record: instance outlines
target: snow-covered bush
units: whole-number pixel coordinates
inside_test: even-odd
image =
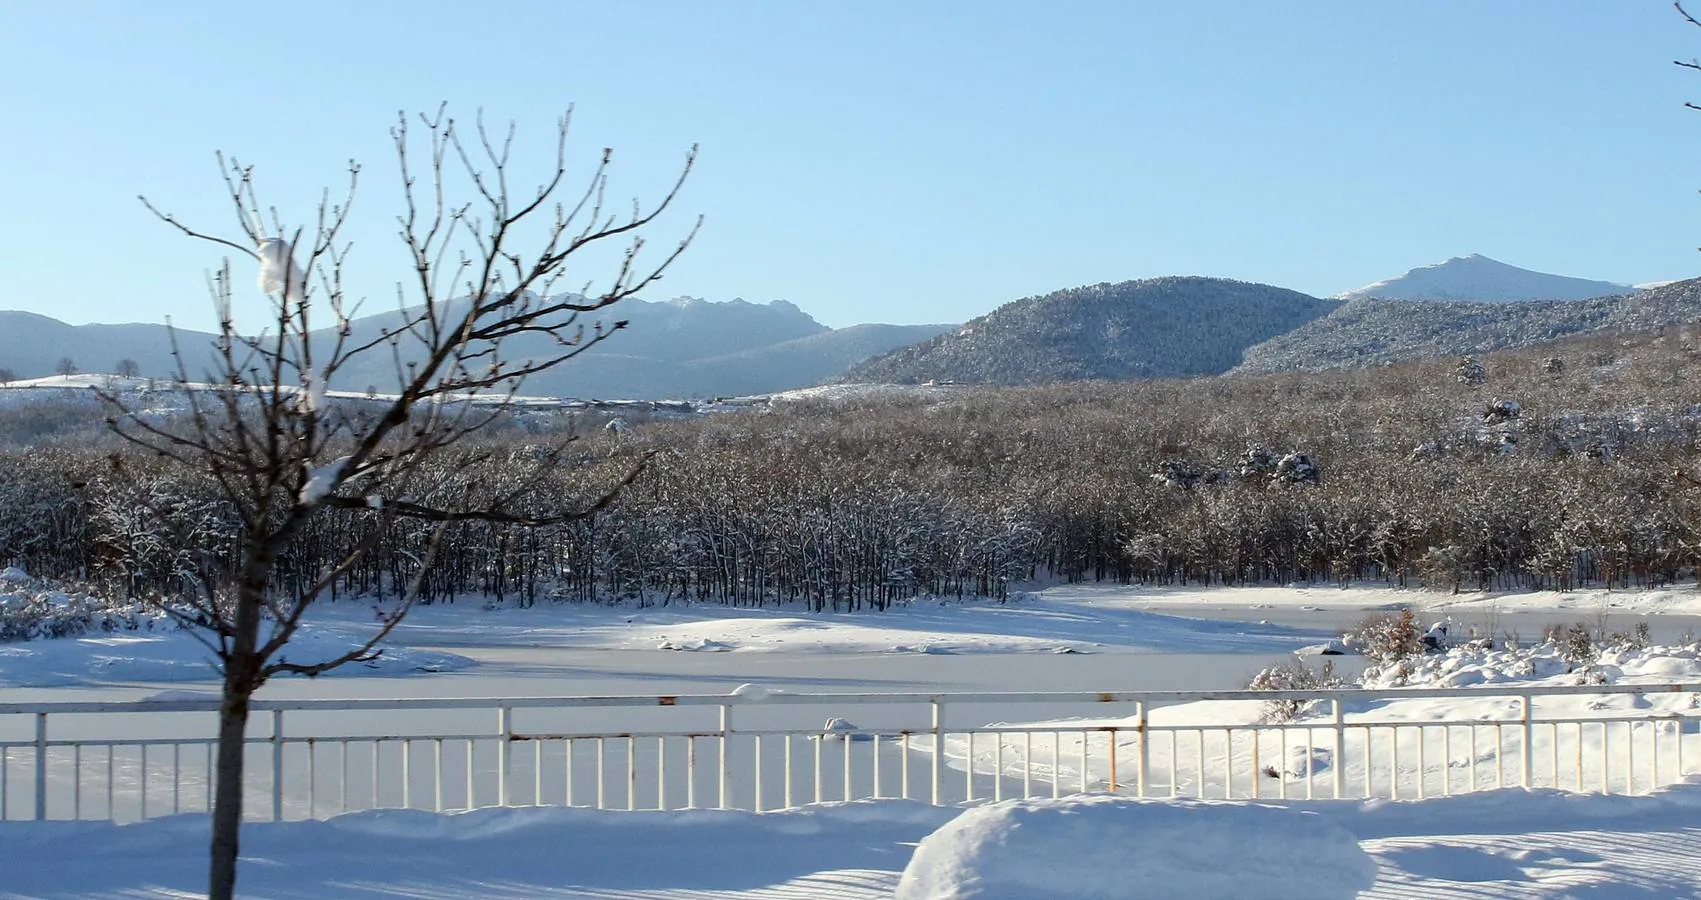
[[[23,573],[9,568],[0,582],[0,644],[47,638],[77,637],[85,634],[127,631],[150,631],[177,627],[164,614],[137,601],[108,599],[80,591],[59,590],[27,578],[15,577]]]
[[[1386,613],[1369,617],[1363,620],[1351,631],[1343,635],[1343,644],[1369,659],[1377,666],[1389,666],[1424,654],[1423,631],[1418,627],[1415,614],[1409,608],[1396,613]]]
[[[1346,682],[1334,673],[1332,661],[1325,660],[1320,669],[1314,670],[1297,659],[1265,668],[1252,677],[1247,686],[1251,690],[1285,691],[1290,690],[1321,690],[1341,687]],[[1260,715],[1260,722],[1279,724],[1292,721],[1317,701],[1273,699],[1264,702]]]
[[[1483,384],[1486,380],[1486,372],[1482,363],[1473,356],[1465,356],[1460,359],[1454,370],[1455,379],[1465,385],[1474,386]]]
[[[1296,451],[1285,455],[1277,462],[1273,477],[1276,482],[1287,484],[1317,484],[1321,479],[1321,470],[1311,459],[1308,454]]]

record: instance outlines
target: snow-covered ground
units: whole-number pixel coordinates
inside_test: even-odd
[[[1328,785],[1333,761],[1325,732],[1309,735],[1302,723],[1286,735],[1266,734],[1262,761],[1280,772],[1259,783],[1261,800],[1246,799],[1259,770],[1247,741],[1234,759],[1235,785],[1195,767],[1187,746],[1153,741],[1153,772],[1198,772],[1176,790],[1209,798],[1150,801],[1095,797],[938,809],[904,801],[871,801],[759,814],[715,811],[603,812],[579,809],[489,809],[448,815],[409,810],[367,811],[320,821],[251,824],[245,832],[242,890],[263,897],[855,898],[860,897],[1149,897],[1584,898],[1701,896],[1701,861],[1689,849],[1701,835],[1701,781],[1633,797],[1508,790],[1411,802],[1271,800],[1280,785]],[[884,681],[862,690],[940,690],[914,664],[983,660],[1009,671],[1041,671],[1122,660],[1182,668],[1194,660],[1281,654],[1329,635],[1329,624],[1371,611],[1417,607],[1424,617],[1493,617],[1509,609],[1566,623],[1599,615],[1701,615],[1701,591],[1680,590],[1520,595],[1450,595],[1368,588],[1153,589],[1055,585],[1007,604],[923,601],[883,613],[831,614],[697,607],[556,606],[486,609],[474,602],[415,609],[380,662],[342,674],[377,674],[391,696],[397,684],[480,683],[478,659],[553,651],[611,670],[644,668],[660,657],[725,662],[727,673],[762,672],[779,660],[807,668],[845,661]],[[189,897],[203,881],[206,818],[192,814],[127,825],[90,822],[0,823],[0,897]],[[0,698],[6,687],[210,680],[206,650],[184,633],[152,631],[0,644]],[[1476,686],[1481,692],[1458,697],[1380,701],[1347,710],[1348,723],[1505,719],[1512,699],[1491,695],[1498,685],[1577,683],[1553,647],[1518,653],[1464,650],[1428,658],[1406,678],[1417,685]],[[1410,726],[1400,733],[1402,759],[1416,761],[1420,740],[1429,752],[1430,794],[1473,777],[1493,785],[1499,756]],[[1701,680],[1701,654],[1688,647],[1609,652],[1588,677],[1619,683]],[[289,652],[315,658],[346,650],[371,625],[371,609],[348,602],[327,607]],[[1689,694],[1538,700],[1543,715],[1620,715],[1687,710]],[[1258,701],[1160,707],[1153,723],[1248,726],[1264,711]],[[1016,773],[1030,745],[1011,738],[996,757],[986,734],[971,748],[957,736],[944,745],[947,765]],[[1572,785],[1570,731],[1537,729],[1532,747],[1537,784]],[[496,695],[572,692],[562,667],[541,663],[488,681]],[[1048,741],[1033,745],[1040,769],[1080,759],[1067,730],[1054,758]],[[1103,733],[1097,733],[1084,775],[1091,786],[1109,783]],[[1342,766],[1354,787],[1364,775],[1360,745],[1349,741]],[[1701,735],[1672,727],[1664,750],[1669,761],[1677,740],[1701,754]],[[1188,837],[1170,852],[1131,857],[1129,846],[1154,846],[1167,835]],[[1190,616],[1205,606],[1239,611],[1238,620]],[[1324,628],[1259,623],[1282,612]],[[1602,756],[1592,730],[1577,737],[1588,759]],[[1069,720],[1068,727],[1127,726],[1127,720]],[[291,693],[325,692],[327,684],[300,682]]]
[[[454,647],[808,654],[952,655],[986,653],[1283,653],[1328,636],[1322,631],[1155,614],[1119,604],[1025,595],[1008,603],[921,601],[882,612],[808,614],[799,610],[739,609],[717,606],[622,607],[543,604],[533,607],[487,609],[477,602],[417,607],[398,628],[380,660],[335,671],[332,675],[455,671],[473,664]],[[212,678],[208,651],[189,634],[162,626],[161,630],[92,635],[79,638],[0,644],[0,687],[47,687],[91,683],[193,681]],[[323,605],[286,651],[295,659],[309,662],[345,651],[372,627],[373,613],[366,604],[349,602]]]
[[[855,900],[859,898],[1133,898],[1439,900],[1550,898],[1683,898],[1701,893],[1701,784],[1689,783],[1647,797],[1599,797],[1509,790],[1417,802],[1138,802],[1101,796],[982,805],[966,811],[902,801],[867,801],[782,812],[606,812],[545,808],[491,809],[454,814],[388,810],[352,814],[323,821],[251,824],[244,830],[239,887],[244,896],[275,898],[631,898],[635,900]],[[177,898],[194,896],[204,882],[205,816],[181,816],[122,826],[90,822],[0,823],[0,898]]]

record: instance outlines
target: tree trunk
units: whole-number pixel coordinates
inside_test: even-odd
[[[212,900],[230,900],[234,895],[239,849],[239,834],[243,816],[245,736],[251,689],[227,672],[220,711],[216,776],[216,791],[213,810],[208,897]]]
[[[208,894],[209,900],[231,900],[234,896],[244,799],[245,739],[251,697],[263,682],[258,642],[267,577],[275,555],[264,545],[252,551],[245,566],[237,597],[232,640],[223,661],[224,677],[220,715]]]

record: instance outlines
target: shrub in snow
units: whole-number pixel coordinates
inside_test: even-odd
[[[1151,898],[1201,900],[1286,900],[1351,899],[1374,883],[1377,867],[1353,835],[1319,815],[1274,805],[1207,801],[1138,801],[1104,794],[1057,799],[1011,801],[972,808],[920,841],[894,894],[898,900],[943,900],[947,898],[986,900],[1145,900]]]
[[[1276,472],[1277,456],[1261,444],[1255,444],[1248,447],[1239,460],[1237,471],[1242,480],[1267,479]]]
[[[1521,417],[1522,406],[1515,400],[1496,399],[1487,403],[1480,417],[1484,425],[1499,425],[1515,421]]]
[[[1206,471],[1203,466],[1180,459],[1166,459],[1159,464],[1158,470],[1151,475],[1152,480],[1172,487],[1193,488],[1205,477]]]
[[[1321,474],[1320,468],[1313,462],[1307,454],[1295,451],[1284,456],[1277,462],[1273,478],[1278,482],[1288,484],[1315,484],[1320,482]]]
[[[1334,673],[1332,661],[1325,661],[1319,670],[1313,670],[1300,661],[1291,660],[1263,669],[1250,680],[1247,687],[1252,690],[1321,690],[1341,687],[1345,682]],[[1260,721],[1270,723],[1284,723],[1294,720],[1317,701],[1273,699],[1264,702],[1260,715]]]
[[[1396,613],[1386,613],[1365,618],[1354,629],[1343,636],[1343,643],[1378,665],[1388,665],[1422,655],[1425,651],[1422,632],[1418,627],[1415,615],[1409,608]]]
[[[1474,386],[1483,384],[1486,380],[1486,372],[1481,362],[1472,356],[1466,356],[1461,358],[1455,367],[1454,372],[1456,380],[1463,384]]]
[[[112,600],[79,592],[69,592],[36,585],[33,581],[0,580],[0,643],[79,636],[92,633],[148,631],[175,628],[175,624],[161,612],[135,600]],[[7,573],[23,574],[10,568]]]

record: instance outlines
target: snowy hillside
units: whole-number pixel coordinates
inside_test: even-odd
[[[1402,275],[1337,295],[1338,299],[1350,300],[1370,297],[1400,299],[1463,300],[1498,302],[1537,300],[1575,300],[1626,293],[1633,289],[1630,285],[1547,274],[1516,267],[1476,253],[1436,264],[1414,268]]]

